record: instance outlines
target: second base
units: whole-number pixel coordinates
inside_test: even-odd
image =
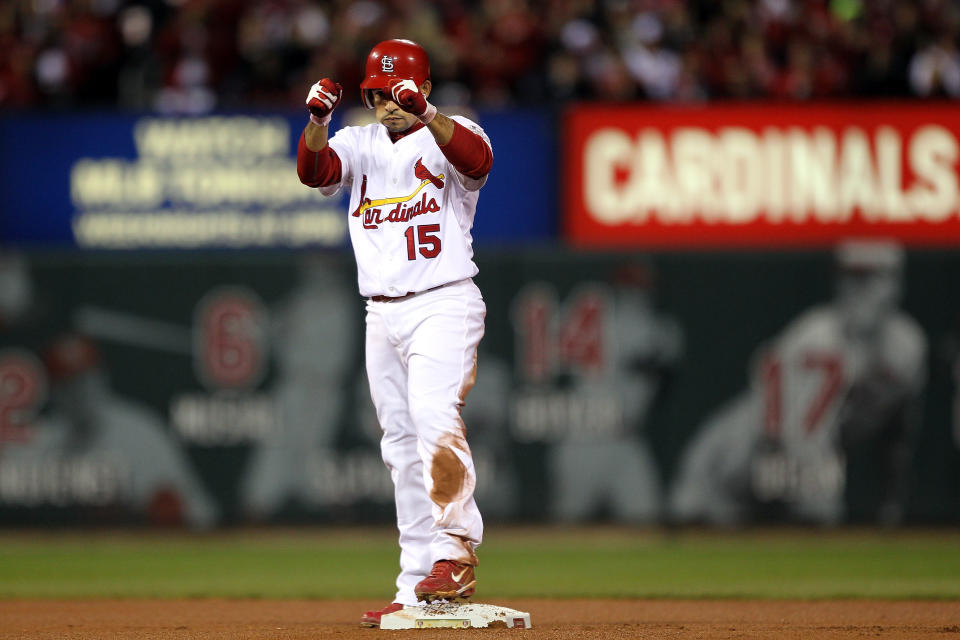
[[[447,628],[532,628],[530,614],[501,606],[488,604],[477,604],[443,603],[404,608],[403,610],[384,615],[381,620],[380,628],[393,630],[406,629]]]

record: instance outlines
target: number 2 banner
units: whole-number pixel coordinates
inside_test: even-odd
[[[564,235],[571,244],[581,247],[823,247],[849,236],[894,238],[913,246],[960,246],[960,181],[957,176],[960,153],[960,115],[955,106],[942,103],[890,103],[814,104],[796,105],[727,105],[685,108],[654,106],[574,106],[565,119]]]

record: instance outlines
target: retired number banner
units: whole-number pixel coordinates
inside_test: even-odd
[[[960,246],[960,186],[958,182],[960,108],[944,103],[878,103],[814,104],[802,105],[715,106],[690,108],[646,106],[576,106],[566,116],[565,209],[564,233],[568,241],[579,247],[653,247],[824,246],[846,236],[897,238],[913,246]]]

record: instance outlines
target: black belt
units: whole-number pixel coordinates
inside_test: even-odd
[[[371,296],[368,300],[375,302],[395,302],[410,298],[420,294],[439,289],[454,283],[445,283],[420,292],[408,292],[399,296],[393,296],[379,295]]]

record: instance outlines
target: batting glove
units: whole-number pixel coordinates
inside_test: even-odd
[[[306,100],[306,106],[310,113],[310,120],[315,124],[321,126],[329,126],[332,112],[342,98],[343,90],[341,85],[327,78],[323,78],[311,87]]]
[[[425,124],[429,124],[437,114],[437,108],[428,102],[413,80],[405,79],[392,79],[388,84],[388,89],[393,101],[403,110],[414,115]]]

